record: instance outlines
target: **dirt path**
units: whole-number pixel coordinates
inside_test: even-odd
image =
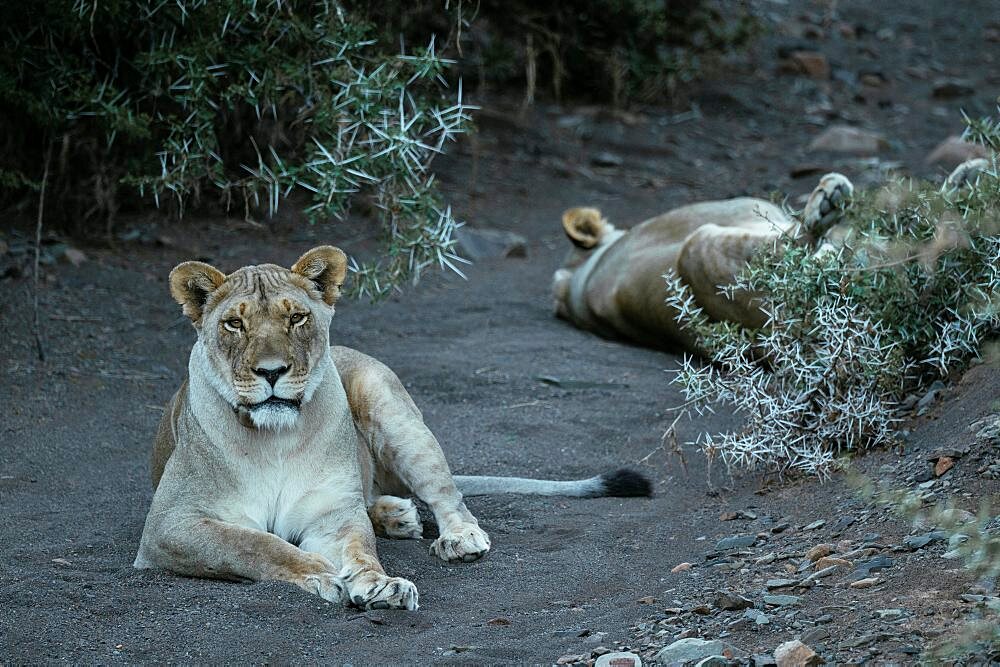
[[[726,584],[724,569],[698,568],[682,582],[668,572],[680,561],[702,562],[714,541],[742,527],[718,523],[719,512],[736,507],[802,525],[852,506],[843,486],[785,485],[769,496],[756,496],[760,478],[738,479],[723,497],[708,497],[701,459],[691,455],[688,475],[654,456],[655,498],[649,500],[471,499],[470,506],[494,540],[491,555],[480,563],[449,567],[428,556],[428,541],[378,543],[387,571],[412,579],[422,592],[420,613],[362,613],[336,608],[286,585],[234,585],[132,570],[131,563],[150,496],[146,456],[161,406],[182,379],[193,332],[167,294],[166,274],[177,261],[201,257],[229,269],[254,261],[290,262],[312,244],[332,241],[355,253],[371,247],[362,224],[302,229],[283,222],[267,232],[222,220],[162,224],[147,237],[167,236],[168,246],[133,241],[116,250],[90,249],[83,265],[48,267],[42,296],[49,360],[41,365],[33,357],[27,280],[0,282],[0,371],[6,388],[0,442],[0,658],[18,662],[157,662],[544,663],[621,642],[639,650],[640,625],[677,599]],[[528,238],[528,258],[480,261],[467,280],[436,275],[381,306],[345,302],[334,320],[332,339],[381,358],[397,371],[436,432],[456,472],[579,478],[639,460],[658,445],[666,409],[679,401],[664,372],[676,363],[671,356],[600,340],[552,318],[548,293],[550,277],[565,252],[558,216],[569,205],[594,204],[625,225],[691,200],[781,189],[794,197],[810,190],[815,178],[791,179],[793,167],[839,168],[862,182],[874,163],[806,153],[822,122],[851,121],[885,133],[892,142],[883,159],[901,161],[922,176],[938,172],[921,159],[936,142],[961,129],[958,108],[988,114],[996,87],[996,53],[964,46],[982,39],[984,3],[935,3],[912,3],[908,16],[878,15],[872,3],[840,2],[841,16],[866,30],[850,40],[835,27],[824,28],[827,38],[774,34],[692,94],[701,114],[646,113],[635,121],[582,109],[541,109],[519,122],[500,112],[480,116],[481,134],[440,164],[442,181],[460,217],[472,224],[516,231]],[[838,79],[828,85],[777,72],[776,47],[806,39],[827,54],[837,74],[881,70],[891,84],[880,92]],[[975,92],[960,99],[933,99],[932,78],[968,77]],[[765,635],[736,634],[747,651],[770,649],[795,620]],[[603,150],[624,158],[617,168],[594,167],[590,159]],[[593,384],[565,389],[538,381],[541,375]],[[723,430],[729,417],[718,416],[684,428]],[[991,406],[981,395],[968,412],[983,415]],[[781,30],[800,33],[805,25],[784,17]],[[839,118],[814,111],[826,100]],[[993,375],[976,386],[995,393]],[[765,3],[769,11],[792,12],[786,6]],[[871,465],[900,465],[873,457]]]

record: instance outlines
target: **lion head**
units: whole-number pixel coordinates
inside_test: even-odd
[[[346,256],[340,249],[322,245],[307,252],[289,269],[269,264],[244,267],[228,275],[203,262],[184,262],[172,270],[169,280],[171,293],[192,321],[198,333],[198,342],[193,353],[207,374],[211,385],[231,406],[245,426],[263,429],[280,429],[295,425],[302,404],[309,400],[323,378],[329,357],[329,327],[346,273]]]

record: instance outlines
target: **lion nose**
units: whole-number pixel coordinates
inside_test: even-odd
[[[275,368],[269,368],[261,367],[255,368],[253,372],[257,375],[266,379],[271,386],[273,388],[282,375],[288,372],[289,368],[288,366],[280,366]]]

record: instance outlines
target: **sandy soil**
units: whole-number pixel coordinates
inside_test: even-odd
[[[160,410],[183,376],[193,331],[167,293],[165,276],[176,262],[198,257],[227,269],[262,260],[289,263],[312,244],[332,242],[354,253],[373,247],[366,221],[310,228],[280,220],[264,230],[224,218],[166,222],[155,218],[130,221],[143,234],[114,248],[86,247],[87,262],[46,266],[41,298],[47,360],[36,361],[30,330],[30,280],[14,277],[0,282],[0,371],[6,388],[0,439],[0,660],[16,662],[119,662],[552,663],[560,656],[618,644],[642,650],[639,626],[678,602],[689,607],[719,588],[747,582],[704,560],[718,538],[752,528],[718,521],[723,510],[746,509],[791,523],[789,548],[814,538],[794,528],[851,511],[865,517],[842,535],[860,542],[871,532],[896,545],[908,528],[865,509],[839,479],[825,485],[752,476],[728,480],[722,495],[708,495],[703,461],[689,453],[687,471],[659,454],[643,467],[655,481],[655,498],[576,500],[500,497],[470,500],[470,507],[493,538],[493,551],[482,562],[452,567],[427,554],[428,541],[379,541],[386,570],[413,580],[422,592],[419,613],[341,610],[282,583],[235,585],[132,570],[131,564],[149,499],[148,451]],[[825,123],[849,121],[886,134],[891,144],[881,157],[922,176],[938,176],[943,168],[923,164],[923,156],[943,137],[961,130],[960,108],[974,115],[993,111],[999,45],[983,41],[987,2],[940,3],[910,2],[906,14],[872,3],[838,2],[841,19],[864,30],[851,39],[829,25],[821,38],[800,35],[829,3],[808,3],[812,18],[779,3],[763,3],[774,32],[690,93],[700,113],[659,109],[624,118],[598,109],[542,106],[520,119],[500,100],[486,100],[478,137],[464,142],[436,166],[457,214],[472,225],[516,231],[528,239],[528,257],[480,261],[466,280],[437,274],[379,306],[349,301],[338,308],[331,338],[380,358],[397,371],[441,441],[456,472],[574,478],[637,462],[658,446],[668,409],[680,401],[666,374],[677,358],[586,335],[553,318],[548,293],[550,277],[565,252],[558,216],[568,205],[599,205],[613,222],[627,225],[689,201],[779,190],[794,198],[811,190],[816,177],[791,178],[796,168],[840,169],[859,183],[879,178],[876,162],[810,154],[805,147]],[[869,473],[905,483],[905,468],[941,443],[969,440],[968,423],[998,409],[996,368],[984,365],[935,414],[942,418],[917,422],[902,455],[880,452],[861,463]],[[916,557],[902,560],[890,585],[860,594],[833,587],[815,594],[815,605],[855,606],[831,623],[830,652],[865,625],[872,610],[897,605],[932,575],[940,597],[950,599],[969,584],[957,567]],[[778,69],[778,46],[804,43],[827,54],[835,80],[821,83]],[[751,652],[768,652],[797,631],[792,618],[762,631],[733,631],[728,640]],[[971,508],[998,489],[959,464],[953,487]],[[933,80],[947,76],[969,79],[974,92],[956,99],[932,98]],[[921,626],[952,628],[954,603],[920,606],[934,612]],[[721,415],[683,426],[685,436],[727,428],[733,418]],[[593,167],[591,157],[608,150],[624,158],[619,167]],[[889,83],[876,90],[858,83],[858,76],[877,69]],[[669,571],[682,560],[700,564],[684,578]],[[542,383],[540,375],[588,383],[561,387]],[[5,233],[13,249],[25,228],[14,222]],[[912,631],[906,647],[934,639]],[[657,639],[664,644],[687,625]],[[834,113],[816,112],[826,100]]]

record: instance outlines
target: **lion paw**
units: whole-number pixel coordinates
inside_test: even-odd
[[[430,552],[437,557],[449,562],[458,561],[470,562],[478,559],[485,555],[490,549],[490,540],[488,535],[475,524],[467,523],[456,529],[445,532],[430,545]]]
[[[423,528],[415,503],[411,500],[390,496],[380,496],[367,511],[376,534],[385,537],[399,539],[418,539],[422,538]]]
[[[368,610],[379,609],[403,609],[415,612],[419,607],[419,596],[416,586],[406,578],[382,576],[375,578],[375,582],[362,592],[355,592],[350,599],[357,606]]]
[[[833,172],[825,175],[811,194],[805,206],[802,216],[804,233],[814,242],[819,241],[833,225],[837,223],[843,215],[853,196],[853,185],[847,177],[841,174]]]

